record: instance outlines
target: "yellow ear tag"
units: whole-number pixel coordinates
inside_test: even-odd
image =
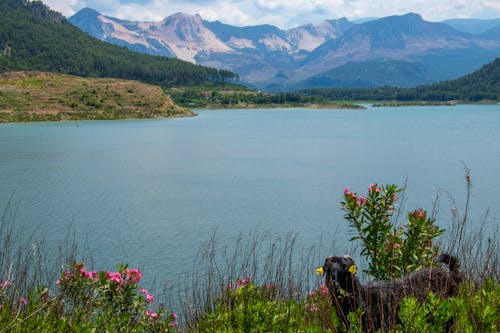
[[[321,275],[325,274],[324,273],[324,270],[322,266],[318,267],[316,270],[316,274]]]
[[[354,275],[355,273],[356,275],[357,269],[356,265],[351,265],[348,269],[349,272]]]

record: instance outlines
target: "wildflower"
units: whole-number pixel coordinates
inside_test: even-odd
[[[348,196],[351,194],[351,193],[348,187],[345,187],[344,192],[345,195]]]
[[[251,277],[248,277],[244,278],[242,281],[241,280],[242,284],[247,285],[251,282]]]
[[[108,272],[106,273],[108,280],[109,280],[118,284],[121,284],[123,281],[123,279],[120,273],[116,272]]]
[[[8,280],[3,281],[3,283],[0,279],[0,289],[3,289],[12,285],[12,282]]]
[[[154,301],[154,296],[148,293],[145,296],[146,302],[152,304]]]
[[[393,194],[391,198],[394,202],[395,200],[396,202],[397,198],[396,194]]]
[[[159,317],[157,313],[153,311],[149,310],[146,310],[145,315],[150,318],[151,321],[153,321]]]
[[[178,327],[178,324],[176,320],[177,320],[177,315],[176,313],[172,313],[170,317],[171,317],[171,319],[170,326],[175,328]]]
[[[329,292],[328,287],[326,285],[322,284],[320,287],[321,293],[326,294],[330,293]]]
[[[61,284],[61,280],[59,279],[57,279],[56,282],[57,285],[60,285]]]
[[[99,274],[95,271],[88,271],[84,272],[84,277],[90,280],[94,280],[97,281],[99,280],[98,275]]]
[[[148,294],[148,292],[146,288],[142,288],[141,287],[140,292],[144,294]]]
[[[138,283],[141,279],[142,277],[142,273],[139,269],[135,268],[128,270],[127,268],[124,272],[124,273],[126,276],[127,280],[128,280],[134,283]]]
[[[20,302],[25,305],[27,305],[28,302],[26,298],[22,297],[20,297]]]

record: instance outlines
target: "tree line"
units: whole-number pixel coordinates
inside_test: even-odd
[[[488,100],[491,101],[500,101],[500,58],[498,58],[491,63],[472,73],[457,79],[409,88],[391,87],[387,86],[376,88],[325,88],[303,89],[298,91],[302,94],[319,97],[329,100],[350,100],[397,101],[459,101],[476,102]]]

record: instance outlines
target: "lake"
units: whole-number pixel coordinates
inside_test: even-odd
[[[15,223],[55,244],[64,239],[71,230],[75,231],[78,242],[91,253],[96,269],[115,269],[118,262],[143,269],[146,275],[161,281],[175,281],[191,268],[190,264],[203,243],[217,230],[218,238],[230,242],[240,234],[259,231],[269,235],[284,236],[291,231],[298,234],[297,246],[325,245],[325,249],[333,242],[335,250],[343,254],[352,249],[340,204],[345,186],[359,193],[364,193],[370,183],[395,183],[402,186],[407,180],[406,207],[431,209],[437,193],[441,193],[438,224],[445,229],[451,222],[449,193],[455,197],[460,213],[465,201],[464,163],[470,168],[473,186],[470,222],[479,226],[487,210],[489,214],[485,228],[488,233],[497,231],[500,200],[500,105],[459,105],[448,106],[373,108],[362,110],[323,110],[297,109],[247,110],[202,110],[198,117],[177,119],[8,124],[0,125],[0,209],[4,210],[9,201],[16,207]],[[318,250],[317,265],[322,261],[328,250]]]

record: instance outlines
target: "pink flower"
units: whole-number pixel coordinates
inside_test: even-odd
[[[141,279],[142,277],[142,273],[139,269],[135,268],[129,270],[128,269],[124,271],[125,274],[127,279],[134,283],[138,283]]]
[[[145,296],[146,302],[152,304],[154,301],[154,296],[148,293]]]
[[[329,292],[328,287],[326,285],[322,284],[320,287],[321,292],[324,294],[328,294]]]
[[[170,323],[170,326],[176,328],[174,327],[178,327],[178,323],[174,321]]]
[[[84,273],[84,277],[90,280],[93,280],[98,281],[99,277],[98,279],[98,273],[95,271],[87,271]]]
[[[380,192],[380,188],[378,187],[376,187],[375,192],[378,193]]]
[[[1,282],[1,281],[0,279],[1,284],[0,282],[0,289],[3,289],[12,285],[12,282],[8,280]]]
[[[153,321],[159,317],[157,313],[150,310],[146,310],[145,315],[150,318],[151,321]]]
[[[27,299],[23,298],[25,297],[20,297],[20,302],[25,305],[27,305],[28,302]]]
[[[116,272],[107,272],[107,278],[112,282],[116,282],[114,283],[121,284],[123,281],[123,279],[120,273]]]
[[[351,194],[351,193],[348,187],[345,187],[344,192],[345,195],[347,196]]]
[[[395,200],[396,202],[397,198],[396,194],[393,194],[391,198],[394,202]]]
[[[251,277],[247,277],[241,280],[239,279],[237,279],[236,284],[236,289],[240,288],[244,286],[247,286],[251,281]]]
[[[176,313],[172,313],[172,316],[173,320],[176,320],[178,317]]]
[[[251,281],[251,277],[247,277],[245,278],[241,281],[242,283],[242,284],[246,285],[250,283]]]
[[[144,294],[148,294],[148,293],[147,289],[143,288],[142,289],[141,287],[140,292]]]
[[[57,285],[60,285],[61,284],[61,280],[59,279],[57,279],[56,282]]]
[[[356,204],[358,207],[362,205],[362,201],[360,200],[361,199],[357,200]]]

